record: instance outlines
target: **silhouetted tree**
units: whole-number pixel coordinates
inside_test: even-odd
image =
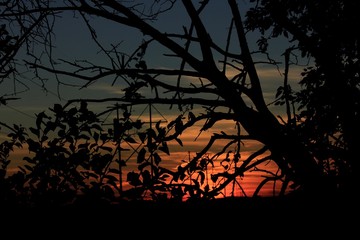
[[[2,1],[0,5],[2,10],[2,23],[0,27],[0,84],[5,85],[4,82],[9,81],[14,84],[13,88],[6,91],[0,97],[0,104],[5,104],[9,100],[14,100],[13,95],[19,94],[23,91],[30,90],[26,83],[20,76],[22,73],[17,71],[17,67],[24,64],[24,63],[18,60],[22,58],[22,48],[27,49],[27,52],[31,54],[31,50],[34,46],[34,37],[41,35],[41,31],[44,27],[43,25],[48,20],[44,17],[48,14],[44,14],[41,13],[36,16],[32,16],[31,21],[24,20],[23,22],[20,15],[15,21],[19,21],[12,24],[12,21],[7,21],[6,12],[11,10],[14,7],[10,1]],[[17,85],[25,86],[25,90],[18,90]],[[16,8],[22,8],[26,6],[20,3],[19,3]],[[15,27],[13,26],[19,24],[20,28]]]
[[[247,13],[247,28],[254,30],[260,30],[263,34],[262,39],[268,40],[280,36],[284,36],[294,43],[294,47],[300,50],[302,56],[310,56],[313,60],[314,64],[303,69],[303,78],[300,83],[303,88],[296,96],[295,101],[299,103],[300,112],[298,114],[299,132],[306,143],[308,148],[330,178],[337,178],[336,183],[341,185],[341,188],[355,188],[359,182],[358,178],[360,169],[357,154],[357,149],[360,145],[359,110],[360,93],[359,88],[359,48],[360,36],[359,25],[360,19],[357,13],[360,9],[360,3],[353,1],[319,1],[315,2],[305,1],[263,1],[255,1],[257,6]]]
[[[1,20],[10,23],[21,32],[29,28],[22,23],[33,24],[40,15],[44,17],[36,24],[43,34],[38,34],[30,41],[44,43],[44,49],[40,53],[35,49],[28,49],[31,59],[25,62],[40,80],[44,80],[47,73],[54,73],[59,84],[63,84],[60,77],[69,77],[86,82],[80,87],[85,88],[100,80],[113,77],[113,84],[120,81],[127,86],[123,88],[124,95],[117,98],[93,99],[74,99],[54,112],[67,112],[67,108],[76,103],[107,102],[119,102],[133,106],[140,104],[166,104],[172,108],[176,106],[180,114],[166,126],[157,123],[155,130],[151,127],[144,132],[139,131],[138,138],[143,145],[137,152],[138,172],[129,172],[128,181],[140,195],[149,190],[153,199],[160,199],[167,190],[172,198],[180,199],[187,194],[194,198],[213,198],[247,172],[252,170],[267,172],[260,167],[265,162],[273,162],[279,167],[279,172],[269,172],[253,195],[256,195],[267,182],[282,182],[281,195],[290,188],[313,195],[324,193],[338,188],[339,180],[330,181],[328,176],[344,176],[357,168],[353,160],[348,156],[359,143],[351,131],[357,132],[356,120],[358,116],[358,37],[356,33],[344,38],[338,38],[337,29],[344,31],[343,25],[354,21],[356,11],[350,13],[346,1],[334,1],[330,4],[325,3],[304,3],[300,1],[259,1],[247,12],[245,25],[241,14],[247,10],[234,0],[227,0],[228,12],[229,29],[224,48],[216,43],[201,16],[213,1],[157,1],[142,3],[114,1],[79,1],[9,1],[2,7]],[[56,44],[52,38],[58,17],[69,12],[77,16],[72,20],[77,23],[82,19],[88,28],[94,43],[109,62],[108,67],[85,60],[54,59],[51,50]],[[203,123],[201,132],[210,129],[222,120],[233,120],[236,132],[225,130],[213,134],[206,146],[193,157],[173,171],[162,167],[159,151],[170,154],[167,143],[174,140],[182,146],[181,134],[198,123]],[[272,59],[268,50],[269,39],[284,36],[289,39],[290,47],[284,49],[284,62],[283,85],[277,90],[275,104],[284,106],[288,119],[278,118],[264,98],[261,79],[256,68],[259,64],[268,64],[280,68],[280,64]],[[99,19],[121,26],[138,30],[143,36],[142,42],[134,52],[124,52],[120,44],[107,46],[99,41],[93,21]],[[183,7],[191,26],[184,26],[181,33],[161,32],[153,23],[160,14],[173,11],[178,7]],[[314,63],[304,70],[302,82],[306,89],[296,94],[288,83],[289,65],[297,52],[299,57],[314,59]],[[157,68],[145,58],[150,50],[160,45],[166,57],[178,60],[178,65]],[[207,182],[206,169],[220,159],[224,171],[213,174],[210,179],[218,184],[212,187]],[[256,140],[261,146],[245,159],[241,154],[243,142]],[[260,36],[258,41],[259,49],[250,49],[247,38],[247,30],[259,30]],[[216,141],[226,141],[221,150],[209,157],[208,152]],[[123,133],[115,132],[116,140],[125,139]],[[195,111],[195,106],[202,106],[202,112]],[[335,168],[324,166],[335,161]],[[351,104],[349,110],[345,110],[346,104]],[[126,138],[132,143],[136,139]],[[300,113],[295,109],[300,105]],[[39,129],[32,132],[38,135]],[[325,13],[318,16],[318,11]],[[61,177],[68,179],[68,174]]]

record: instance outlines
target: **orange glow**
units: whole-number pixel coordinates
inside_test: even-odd
[[[215,124],[211,130],[204,131],[199,134],[203,123],[198,124],[184,131],[179,137],[183,143],[182,147],[175,140],[167,143],[170,151],[170,156],[162,152],[158,152],[162,160],[160,166],[175,172],[178,166],[188,162],[207,145],[210,139],[213,134],[223,132],[229,135],[236,133],[235,125],[233,121],[223,121]],[[264,178],[266,176],[275,175],[279,168],[271,160],[260,165],[255,168],[248,170],[243,177],[238,177],[224,189],[218,197],[229,196],[252,196],[256,188]],[[214,159],[213,156],[223,149],[228,140],[221,139],[216,141],[207,152],[205,156],[212,160],[213,166],[209,164],[208,168],[206,171],[205,183],[211,188],[218,186],[223,182],[223,178],[219,178],[215,183],[211,179],[211,175],[226,171],[224,167],[229,167],[228,172],[233,173],[235,165],[225,166],[221,164],[225,157],[227,151],[235,151],[233,146],[223,154]],[[122,168],[122,187],[125,190],[131,187],[126,180],[128,172],[133,171],[137,172],[136,153],[142,146],[139,149],[139,144],[130,144],[123,142],[121,146],[125,150],[121,152],[121,156],[122,160],[126,161],[126,166]],[[241,158],[235,167],[239,167],[248,157],[262,146],[259,142],[252,140],[244,140],[241,146]],[[9,174],[16,172],[19,166],[24,164],[22,158],[30,154],[25,145],[24,148],[15,150],[12,154],[10,159],[12,160],[8,170]],[[263,187],[259,194],[261,196],[270,196],[279,191],[280,182],[269,181]],[[270,153],[266,153],[252,160],[252,163]],[[115,143],[106,144],[115,150]],[[114,162],[112,166],[118,169],[118,165]],[[160,118],[154,118],[154,122],[161,120]],[[119,157],[115,154],[115,159]]]

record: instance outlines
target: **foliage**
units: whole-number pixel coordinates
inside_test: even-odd
[[[263,35],[262,39],[268,40],[283,35],[293,43],[294,49],[299,49],[302,56],[310,56],[316,64],[304,68],[301,81],[299,82],[302,87],[301,91],[293,95],[293,102],[297,103],[299,112],[295,115],[298,123],[298,133],[307,142],[307,146],[331,178],[339,177],[338,184],[349,187],[358,181],[359,166],[356,159],[357,149],[360,143],[358,139],[359,130],[359,103],[360,99],[359,82],[359,69],[358,65],[359,53],[357,46],[360,40],[357,28],[360,20],[358,13],[360,6],[358,2],[350,1],[319,1],[315,2],[293,1],[280,1],[274,2],[264,0],[256,1],[257,5],[247,13],[247,20],[246,24],[250,30],[259,29]]]
[[[8,126],[13,132],[7,136],[12,140],[1,142],[1,157],[2,167],[1,172],[2,196],[1,200],[13,204],[42,206],[46,205],[59,206],[70,204],[82,204],[86,203],[109,204],[122,199],[150,199],[158,201],[168,197],[182,201],[187,192],[191,198],[203,198],[205,193],[202,189],[206,177],[204,172],[211,160],[203,157],[196,166],[192,164],[186,172],[180,165],[177,173],[161,167],[162,159],[158,151],[170,154],[166,139],[166,129],[157,122],[154,128],[142,129],[143,123],[138,120],[132,121],[125,107],[117,105],[113,109],[123,108],[123,117],[114,119],[114,126],[104,131],[98,116],[88,109],[86,102],[81,102],[80,108],[72,107],[67,110],[57,103],[50,109],[51,115],[44,112],[37,114],[35,127],[29,127],[29,136],[24,128],[16,125],[12,128]],[[136,160],[137,169],[128,170],[126,181],[133,187],[123,191],[121,179],[127,160],[121,159],[117,152],[126,150],[121,146],[125,144],[138,144]],[[23,162],[18,167],[18,171],[13,174],[7,175],[7,168],[10,162],[11,152],[16,151],[14,147],[20,148],[25,147],[30,153],[23,158]],[[171,176],[173,181],[182,183],[172,185],[168,180]],[[196,175],[196,177],[190,178],[191,184],[186,184],[189,175]],[[176,126],[180,123],[170,123],[168,127]],[[177,138],[177,142],[181,144],[181,140]],[[204,188],[209,190],[209,184]]]

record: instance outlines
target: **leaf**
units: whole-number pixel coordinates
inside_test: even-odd
[[[110,152],[114,149],[113,148],[104,146],[99,146],[99,148],[104,150]]]
[[[138,186],[142,184],[142,183],[139,178],[140,177],[138,173],[135,173],[133,170],[131,173],[130,171],[127,175],[127,181],[128,181],[130,185],[134,186]]]
[[[213,118],[209,118],[205,123],[202,128],[201,131],[204,131],[209,129],[215,124],[215,120]]]
[[[151,181],[151,175],[149,171],[147,170],[145,170],[141,175],[143,179],[143,183],[145,184],[149,184]]]
[[[176,121],[175,128],[176,133],[181,134],[183,130],[183,123],[181,119],[178,119],[178,121]]]
[[[175,122],[176,124],[175,120],[171,121],[170,121],[167,126],[167,128],[172,128],[170,127],[174,126]]]
[[[138,134],[138,135],[142,143],[144,143],[147,135],[146,134],[146,133],[141,132],[139,133]]]
[[[218,175],[216,175],[212,174],[211,177],[212,182],[216,183],[217,179],[218,179]]]
[[[96,143],[98,142],[100,136],[96,131],[93,135],[93,137]]]
[[[32,133],[38,137],[40,136],[40,132],[39,128],[35,129],[37,128],[30,127],[29,129]]]
[[[164,181],[170,177],[170,175],[168,174],[162,174],[159,178],[160,180],[164,180]]]
[[[89,145],[89,143],[81,143],[83,144],[79,144],[78,146],[79,150],[81,148],[87,149],[87,148]]]
[[[48,137],[45,135],[41,137],[41,141],[44,142],[48,140]]]
[[[102,142],[106,142],[106,141],[108,138],[107,134],[104,133],[100,135],[100,138]]]
[[[159,164],[161,161],[161,157],[156,153],[153,154],[155,164],[158,165],[159,165]]]
[[[124,140],[129,143],[137,143],[135,139],[129,136],[124,139]]]
[[[284,36],[287,38],[288,38],[288,32],[287,31],[283,31]]]
[[[85,101],[81,101],[80,103],[80,107],[79,111],[84,113],[88,111],[87,104],[87,102]]]
[[[28,146],[29,151],[33,152],[37,152],[37,150],[41,148],[41,147],[40,143],[33,141],[35,140],[29,139],[27,140]]]
[[[62,129],[58,131],[58,136],[61,137],[61,138],[65,136],[65,131]]]
[[[26,173],[26,170],[20,166],[17,167],[22,171],[20,172]]]
[[[37,161],[32,158],[26,156],[22,158],[24,159],[23,160],[27,161],[28,163],[35,164],[36,162]]]
[[[111,195],[112,197],[114,192],[113,189],[117,189],[118,188],[117,183],[118,182],[112,181],[108,181],[107,183],[111,185],[113,188],[107,186],[108,188],[106,189],[112,190],[108,192],[112,194]]]
[[[137,158],[137,163],[141,163],[145,161],[145,156],[146,150],[147,149],[143,148],[139,151]]]
[[[195,117],[194,113],[190,112],[188,114],[188,119],[191,123],[191,121],[195,121],[196,117]]]
[[[118,177],[117,179],[115,176],[108,174],[109,175],[105,175],[104,178],[108,179],[110,181],[114,182],[118,181]]]
[[[32,167],[28,165],[24,165],[24,167],[28,170],[32,172],[33,171],[33,167]]]
[[[149,162],[144,161],[143,163],[139,164],[138,169],[139,171],[143,171],[143,169],[151,165]]]
[[[43,134],[46,134],[50,131],[54,131],[56,129],[57,125],[53,122],[50,122],[50,121],[46,123],[46,126],[43,132],[45,133]]]
[[[279,87],[278,87],[275,97],[276,98],[277,98],[283,93],[283,89],[285,89],[281,86]]]
[[[54,105],[53,109],[49,109],[51,110],[56,114],[61,114],[63,111],[63,109],[61,105],[59,104],[54,104]]]
[[[44,116],[45,118],[46,116],[44,112],[40,112],[37,116],[36,121],[36,125],[37,129],[41,129],[41,124],[43,120]]]
[[[68,113],[68,116],[75,116],[77,112],[78,112],[76,107],[72,108],[68,111],[67,115]]]
[[[156,122],[156,125],[155,126],[158,131],[160,130],[160,125],[161,121]]]
[[[139,120],[137,120],[134,122],[133,123],[133,127],[137,128],[135,129],[140,129],[142,127],[143,123],[142,124],[141,120],[137,119]]]
[[[154,129],[149,128],[148,130],[147,128],[147,134],[149,138],[156,138],[156,131],[155,133]]]
[[[147,68],[146,62],[143,60],[139,61],[139,63],[137,65],[137,67],[141,69],[146,70]]]
[[[159,147],[159,151],[160,150],[164,152],[168,155],[170,155],[169,149],[166,142],[162,142],[162,146]]]
[[[78,137],[78,139],[81,139],[90,140],[90,137],[84,134],[80,134]]]
[[[119,165],[123,167],[127,166],[126,162],[124,160],[120,160],[120,161],[117,159],[114,161],[119,164]]]
[[[201,171],[202,172],[199,172],[200,181],[201,185],[204,184],[205,178],[205,173]]]
[[[178,145],[183,146],[183,144],[181,140],[182,139],[176,138],[174,139],[180,144]]]
[[[92,172],[88,172],[88,176],[91,177],[95,178],[96,179],[100,178],[98,177],[100,176]]]

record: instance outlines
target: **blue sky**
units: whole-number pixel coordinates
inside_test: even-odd
[[[45,110],[54,103],[59,102],[64,103],[75,96],[76,98],[83,97],[103,97],[118,96],[123,85],[118,81],[113,88],[110,85],[112,79],[98,81],[87,89],[79,90],[75,88],[63,86],[58,87],[53,75],[48,75],[49,79],[46,84],[47,92],[40,88],[41,83],[35,79],[31,79],[32,75],[27,73],[28,79],[24,79],[30,88],[25,94],[20,94],[21,100],[9,102],[8,106],[2,107],[3,114],[0,121],[24,123],[28,121],[33,121],[32,116],[36,113]],[[53,37],[56,47],[53,51],[54,59],[63,58],[61,59],[76,60],[84,59],[101,65],[108,66],[109,61],[104,55],[99,54],[93,41],[90,40],[90,34],[83,21],[78,15],[75,21],[72,14],[64,14],[61,18],[57,18],[55,27],[56,31]],[[128,27],[122,27],[104,20],[92,19],[98,36],[98,40],[107,46],[121,41],[120,47],[127,50],[136,48],[141,42],[143,38],[142,34]],[[225,46],[230,17],[226,12],[228,9],[226,2],[220,1],[211,1],[201,16],[208,29],[213,41],[223,48]],[[159,17],[159,20],[152,23],[164,32],[171,33],[177,32],[182,33],[182,26],[189,26],[189,19],[184,13],[182,4],[179,0],[172,11],[165,13]],[[258,70],[261,77],[265,97],[270,101],[274,100],[275,89],[282,83],[282,77],[276,69],[265,66],[261,66]],[[178,59],[171,57],[166,57],[161,53],[171,53],[162,49],[154,43],[148,50],[145,60],[149,66],[168,68],[179,63]],[[284,42],[280,41],[273,44],[272,48],[273,57],[280,57],[281,52],[284,48]],[[255,51],[256,43],[256,34],[249,34],[249,44]],[[60,81],[72,84],[74,83],[83,84],[68,77],[62,77]],[[12,82],[7,84],[1,87],[6,91],[14,86]],[[239,1],[240,8],[246,9],[249,5],[244,1]],[[25,88],[19,84],[15,84],[18,91]],[[191,49],[195,52],[199,49],[193,44]],[[58,93],[59,92],[62,99],[59,99]],[[295,74],[300,73],[297,69]]]

